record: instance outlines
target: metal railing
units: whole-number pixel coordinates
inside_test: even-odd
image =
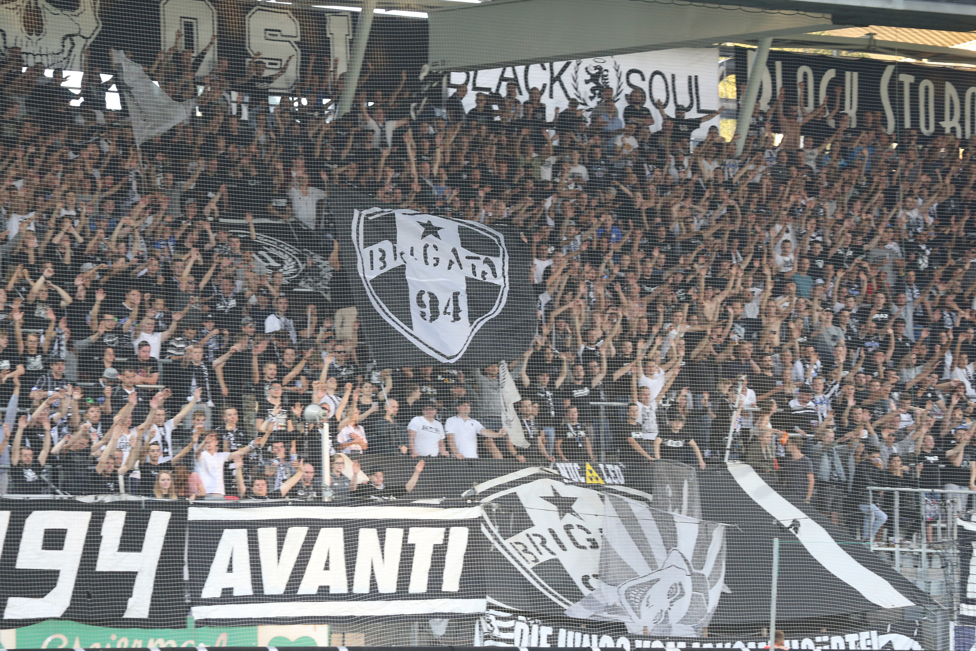
[[[891,553],[894,568],[904,575],[904,554],[917,556],[915,581],[931,588],[941,578],[930,575],[931,558],[936,555],[942,562],[942,580],[945,586],[945,594],[950,600],[951,612],[957,612],[959,602],[958,593],[959,575],[957,518],[967,511],[966,504],[971,497],[976,499],[976,493],[970,490],[956,489],[901,488],[877,486],[868,487],[870,506],[877,505],[882,494],[892,494],[891,502],[883,505],[891,511],[882,510],[888,517],[886,525],[891,534],[891,543],[870,540],[871,551]],[[908,541],[903,530],[910,523],[903,521],[902,515],[907,513],[907,517],[914,519],[910,529],[919,542]],[[873,507],[868,517],[873,530],[875,518]]]

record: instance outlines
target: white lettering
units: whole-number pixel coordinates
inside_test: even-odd
[[[25,521],[16,564],[17,569],[58,571],[58,578],[55,587],[42,598],[9,597],[4,614],[4,619],[30,619],[61,616],[70,605],[91,516],[91,512],[52,511],[36,511],[30,514]],[[54,550],[42,549],[46,530],[66,530],[62,549]]]
[[[6,536],[11,512],[9,511],[0,511],[0,558],[2,558],[2,552]]]
[[[152,511],[142,539],[142,550],[138,552],[120,552],[121,539],[126,517],[126,511],[108,511],[103,521],[101,534],[102,538],[95,570],[99,572],[135,572],[136,576],[123,618],[147,618],[149,614],[158,563],[163,547],[171,513],[167,511]]]
[[[915,80],[915,76],[904,73],[900,73],[898,77],[903,87],[903,128],[908,129],[912,128],[910,101],[911,99],[911,86]]]
[[[280,558],[278,553],[277,528],[258,528],[258,539],[263,588],[264,594],[283,594],[296,562],[308,531],[308,527],[289,527],[283,543]]]
[[[836,77],[836,69],[832,68],[825,72],[821,80],[819,88],[818,104],[822,105],[826,103],[829,86],[829,82]],[[830,127],[835,127],[835,120],[831,118],[828,123]]]
[[[319,532],[308,562],[302,581],[298,590],[298,594],[316,594],[321,586],[328,586],[330,594],[348,593],[348,584],[346,570],[343,532],[342,528],[323,528]]]
[[[466,527],[451,527],[449,532],[448,547],[446,552],[445,565],[441,589],[444,592],[455,592],[459,591],[461,577],[464,565],[464,561],[468,540],[469,532]]]
[[[201,593],[201,598],[219,598],[225,588],[232,588],[234,596],[249,596],[253,594],[251,576],[247,529],[224,529],[212,562],[207,578]]]
[[[845,95],[844,108],[843,112],[849,116],[849,127],[857,127],[858,89],[859,72],[845,71]]]
[[[956,138],[962,139],[962,129],[960,125],[960,100],[957,91],[952,83],[946,82],[945,86],[944,109],[944,119],[940,124],[946,134],[955,131]]]
[[[964,121],[965,137],[968,139],[974,134],[974,127],[973,118],[976,111],[976,87],[971,87],[967,89],[964,98]]]
[[[896,127],[896,120],[889,94],[889,85],[896,67],[895,65],[888,65],[882,75],[880,85],[882,105],[886,118],[886,134],[893,134]]]
[[[350,15],[346,13],[328,14],[327,21],[327,33],[329,38],[331,58],[336,62],[333,71],[333,75],[341,75],[347,71],[347,63],[349,59],[350,44],[352,31]]]
[[[264,62],[269,74],[274,74],[281,70],[288,59],[292,58],[285,73],[270,85],[270,90],[285,91],[291,89],[297,80],[301,66],[301,52],[298,45],[301,39],[301,28],[296,18],[286,9],[271,8],[266,6],[257,6],[249,12],[247,18],[247,49],[250,57],[260,53],[260,61]]]
[[[177,31],[182,32],[181,47],[192,52],[194,56],[200,54],[217,32],[216,12],[209,0],[164,0],[160,5],[160,35],[164,50],[175,44]],[[199,71],[193,71],[202,76],[210,72],[215,66],[217,59],[217,44],[215,43],[203,60]]]
[[[414,551],[408,593],[425,593],[428,589],[428,582],[430,569],[435,546],[443,544],[445,528],[429,528],[411,527],[408,536],[408,543],[414,546]]]
[[[924,136],[929,136],[933,134],[935,130],[935,90],[933,82],[929,79],[923,79],[919,85],[919,126]]]
[[[380,544],[378,530],[373,528],[360,528],[353,588],[353,593],[366,593],[370,591],[371,573],[375,573],[377,588],[380,593],[394,593],[396,589],[404,532],[401,528],[386,528],[385,553]]]

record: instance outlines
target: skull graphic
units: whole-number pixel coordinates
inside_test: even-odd
[[[20,48],[25,64],[29,66],[41,63],[47,68],[81,69],[81,54],[100,30],[101,24],[98,14],[99,0],[0,0],[0,33],[3,39],[2,46],[5,51],[15,47]]]

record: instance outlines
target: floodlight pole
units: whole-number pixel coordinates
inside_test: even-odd
[[[762,72],[766,65],[773,38],[763,38],[759,40],[752,68],[747,72],[748,80],[744,98],[740,103],[736,126],[736,157],[741,156],[744,148],[763,76]]]
[[[375,10],[377,5],[377,0],[363,0],[362,9],[358,18],[350,60],[348,65],[338,109],[337,117],[341,117],[351,109],[357,91],[358,83]]]

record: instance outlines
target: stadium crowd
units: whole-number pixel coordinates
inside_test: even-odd
[[[976,324],[976,166],[970,141],[881,131],[880,113],[864,111],[855,125],[839,113],[840,94],[809,115],[780,96],[754,120],[741,157],[713,126],[699,143],[691,133],[713,117],[667,116],[638,90],[628,95],[622,113],[609,87],[595,106],[548,110],[536,88],[520,103],[512,86],[502,94],[479,94],[468,111],[462,86],[444,102],[425,100],[406,76],[392,93],[365,83],[351,112],[338,119],[322,104],[283,101],[272,113],[267,103],[269,75],[256,63],[243,79],[230,79],[224,65],[194,81],[192,56],[174,47],[161,54],[150,73],[173,98],[200,84],[198,116],[135,148],[125,116],[103,106],[109,81],[86,69],[81,107],[69,106],[74,96],[10,49],[0,71],[0,207],[6,223],[0,254],[5,287],[0,290],[0,405],[7,405],[0,456],[0,485],[10,494],[127,492],[156,498],[315,497],[322,495],[320,435],[301,416],[310,403],[326,409],[334,433],[328,487],[338,498],[410,491],[431,456],[513,458],[526,464],[607,459],[652,467],[660,460],[682,461],[706,471],[729,451],[796,500],[804,500],[865,538],[876,536],[892,509],[867,497],[867,486],[939,488],[953,486],[976,491],[974,328]],[[520,379],[522,423],[531,447],[515,448],[500,422],[498,368],[378,368],[346,287],[336,282],[329,302],[296,292],[261,257],[254,221],[271,220],[320,240],[334,269],[341,267],[329,191],[342,184],[393,204],[437,215],[518,227],[533,253],[532,283],[538,294],[537,337],[521,359],[508,361]],[[380,453],[420,458],[405,486],[390,486],[370,458]],[[228,98],[230,89],[249,96],[248,120]],[[904,533],[921,521],[910,505],[901,511]],[[244,220],[252,238],[230,233],[226,220]],[[304,86],[311,96],[326,81],[313,76]]]

